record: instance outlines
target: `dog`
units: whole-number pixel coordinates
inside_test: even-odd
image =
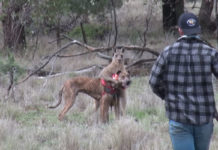
[[[115,80],[119,80],[117,81],[122,85],[117,84],[116,93],[114,94],[108,94],[102,95],[102,97],[100,101],[100,117],[102,122],[105,123],[109,121],[109,107],[115,106],[114,107],[115,115],[116,119],[119,119],[121,113],[122,116],[122,110],[120,110],[120,101],[122,105],[122,100],[124,100],[120,98],[123,97],[123,91],[129,86],[131,82],[129,72],[124,72],[119,75],[118,76]]]
[[[64,96],[65,104],[63,109],[60,113],[58,117],[59,120],[63,120],[63,119],[65,115],[71,107],[72,107],[76,100],[76,96],[80,93],[84,93],[89,95],[90,96],[95,99],[96,103],[96,112],[100,106],[100,118],[103,123],[107,122],[109,121],[108,117],[109,109],[107,109],[111,106],[115,106],[115,115],[118,119],[120,110],[119,106],[119,102],[113,102],[114,99],[117,100],[119,99],[120,91],[129,86],[131,82],[129,73],[123,73],[119,70],[117,73],[118,78],[115,80],[108,81],[101,78],[81,77],[76,77],[66,81],[63,86],[61,90],[59,92],[59,99],[58,103],[54,106],[49,106],[49,108],[55,108],[59,106],[62,100],[62,95]],[[117,96],[117,99],[113,98]]]
[[[112,76],[117,72],[120,70],[121,72],[125,74],[129,74],[124,65],[124,49],[122,48],[120,49],[115,49],[114,52],[112,60],[112,62],[108,65],[100,72],[99,77],[104,79],[108,81],[113,81],[113,77]],[[121,90],[120,91],[120,95],[119,97],[122,105],[121,106],[121,114],[123,115],[125,111],[126,105],[126,93],[125,89]]]

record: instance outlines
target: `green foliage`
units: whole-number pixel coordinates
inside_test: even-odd
[[[31,1],[31,3],[32,8],[33,6],[33,10],[31,13],[34,24],[33,26],[37,26],[46,25],[46,27],[55,29],[58,25],[61,25],[62,21],[67,19],[72,19],[72,16],[81,16],[86,15],[84,16],[93,15],[98,15],[102,13],[104,13],[111,9],[111,1],[109,0],[46,0],[40,1],[35,0]],[[115,6],[116,7],[121,7],[123,3],[122,0],[114,0]],[[43,29],[45,31],[46,31],[44,27]]]
[[[84,113],[74,112],[73,113],[66,115],[65,118],[67,121],[71,121],[76,122],[80,124],[84,124],[87,119],[85,115],[84,117]]]
[[[29,126],[33,125],[33,124],[41,119],[41,116],[40,116],[42,113],[43,112],[39,109],[34,109],[36,110],[32,109],[34,110],[29,110],[25,112],[20,112],[19,115],[17,115],[14,119],[18,122],[23,124],[27,126]]]
[[[1,13],[0,16],[0,21],[4,21],[3,20],[6,15],[5,13]]]
[[[154,108],[150,107],[150,108],[143,109],[141,110],[136,109],[138,108],[133,108],[128,110],[128,114],[129,114],[139,120],[141,120],[148,117],[152,115],[155,115],[153,116],[157,115],[157,111],[156,108]]]
[[[132,30],[132,32],[131,30],[129,34],[131,34],[129,36],[130,40],[133,44],[137,44],[136,43],[139,37],[139,34],[137,30]]]
[[[101,12],[105,11],[106,9],[110,9],[111,5],[111,1],[109,0],[69,0],[70,8],[71,9],[73,13],[82,14],[99,14]],[[122,0],[114,0],[115,6],[116,7],[121,7],[122,5]]]
[[[9,53],[7,60],[5,62],[1,61],[0,62],[0,74],[8,74],[10,71],[15,70],[15,74],[14,79],[16,82],[17,80],[25,71],[25,69],[24,69],[18,64],[16,62],[13,54]]]
[[[103,39],[103,38],[109,31],[108,27],[100,25],[92,24],[84,24],[84,28],[87,38],[92,39],[96,39],[98,38]],[[75,28],[68,34],[72,37],[82,37],[82,32],[80,27],[79,26]]]

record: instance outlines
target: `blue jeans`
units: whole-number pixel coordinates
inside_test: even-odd
[[[173,121],[174,120],[170,120],[169,123],[169,132],[171,139],[172,145],[174,150],[209,150],[209,146],[211,137],[213,132],[213,122],[207,123],[209,124],[199,125],[193,125],[185,124]]]

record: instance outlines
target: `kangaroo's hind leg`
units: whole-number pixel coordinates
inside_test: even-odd
[[[125,112],[126,110],[127,101],[126,96],[126,90],[124,89],[122,89],[119,96],[119,101],[121,105],[119,107],[121,116],[123,116],[127,113]]]

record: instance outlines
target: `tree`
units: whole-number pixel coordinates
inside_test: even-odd
[[[202,0],[201,7],[199,13],[199,21],[203,32],[207,31],[214,30],[213,27],[214,25],[215,27],[215,22],[214,24],[211,20],[211,16],[213,8],[214,0]]]
[[[63,17],[67,17],[70,21],[71,19],[72,18],[68,17],[69,11],[69,5],[68,0],[43,0],[40,2],[37,0],[34,1],[35,6],[34,13],[33,11],[34,18],[38,25],[41,24],[42,24],[42,26],[46,27],[46,29],[44,29],[45,32],[48,28],[47,32],[48,31],[54,30],[56,33],[57,42],[57,46],[59,47],[61,46],[61,42],[60,38],[62,21]]]
[[[38,5],[38,1],[34,2],[39,6],[37,11],[36,9],[35,12],[37,14],[36,18],[40,16],[40,22],[44,24],[50,30],[55,30],[56,34],[57,41],[57,45],[61,46],[60,45],[60,35],[63,30],[62,26],[63,24],[63,20],[69,19],[70,20],[75,19],[79,20],[78,25],[80,25],[83,36],[84,41],[86,44],[87,39],[85,36],[85,30],[83,24],[88,22],[89,15],[97,15],[103,12],[110,7],[110,0],[59,0],[44,0],[39,4]],[[118,4],[115,6],[121,6],[122,4],[122,0],[117,0],[116,4]]]
[[[1,19],[3,27],[4,41],[4,47],[12,49],[13,51],[17,51],[19,49],[23,49],[26,45],[25,29],[24,22],[22,22],[21,16],[23,12],[23,8],[27,1],[25,0],[2,0],[2,12]]]
[[[184,0],[162,0],[163,19],[163,27],[164,31],[169,31],[173,29],[177,24],[177,21],[179,17],[184,11]]]
[[[72,10],[72,13],[75,13],[81,16],[84,16],[81,18],[83,18],[80,23],[81,29],[82,30],[84,42],[87,43],[86,37],[84,37],[86,35],[83,28],[83,23],[87,23],[88,21],[88,17],[87,16],[91,14],[94,15],[98,15],[105,12],[113,10],[113,16],[115,19],[113,20],[116,20],[116,15],[115,17],[116,11],[115,13],[115,8],[118,8],[122,6],[122,0],[115,0],[117,1],[109,0],[73,0],[69,0],[70,6],[70,10]],[[116,24],[115,22],[115,27],[116,33],[115,37],[114,46],[116,43],[117,33],[117,29]]]

